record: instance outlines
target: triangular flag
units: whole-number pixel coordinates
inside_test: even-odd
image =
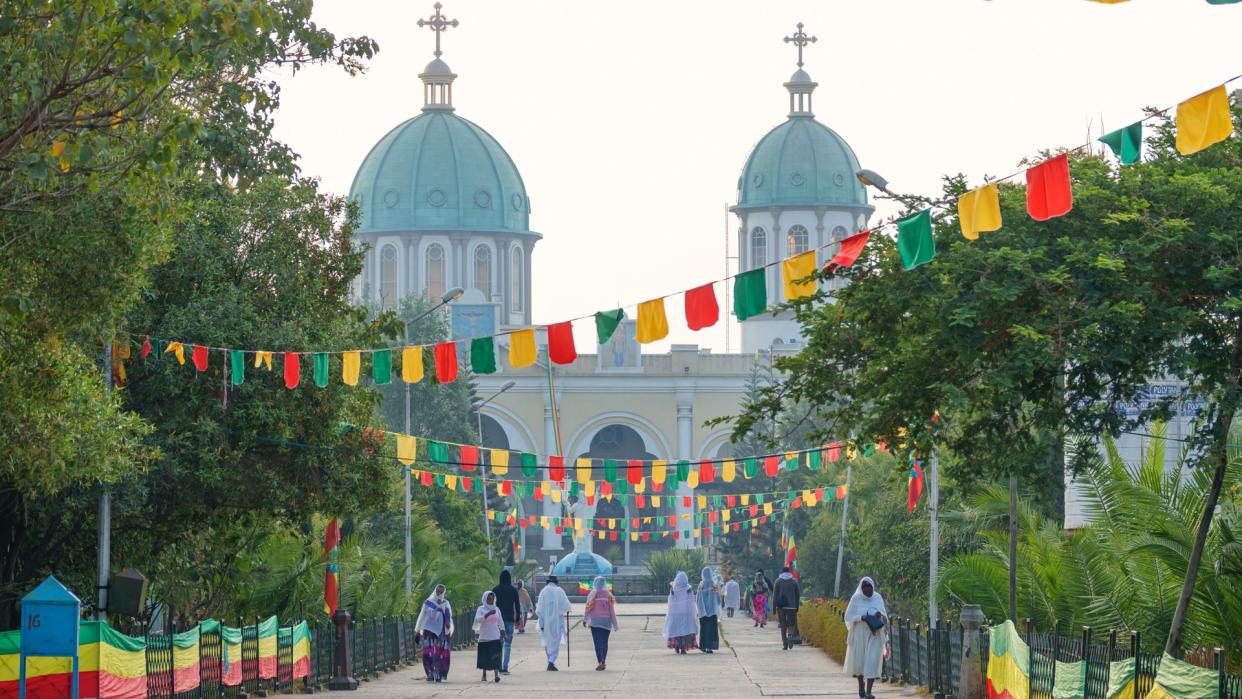
[[[1233,128],[1229,104],[1229,96],[1223,84],[1178,104],[1176,116],[1176,147],[1179,153],[1187,155],[1197,152],[1229,137]]]
[[[969,240],[976,240],[981,232],[991,232],[999,229],[1002,223],[997,184],[991,183],[970,191],[959,197],[957,208],[962,235]]]
[[[577,356],[571,322],[567,321],[547,326],[547,336],[549,357],[553,363],[562,365],[574,362]]]
[[[857,260],[869,239],[870,231],[866,230],[843,239],[839,241],[841,246],[838,252],[825,266],[825,272],[831,273],[840,268],[849,267]]]
[[[766,290],[766,270],[762,268],[757,268],[740,274],[735,277],[733,306],[735,315],[740,322],[761,314],[766,310],[767,303]]]
[[[290,389],[294,389],[298,386],[300,379],[300,358],[298,354],[294,352],[285,352],[283,356],[283,375],[286,388]]]
[[[935,246],[930,209],[926,209],[898,221],[898,247],[903,267],[907,271],[927,263],[933,259],[935,254]]]
[[[515,368],[524,368],[534,364],[537,357],[536,341],[534,328],[527,328],[510,333],[509,364]]]
[[[815,280],[802,281],[814,273],[816,265],[816,250],[810,250],[782,260],[783,287],[785,300],[793,300],[812,296],[816,290],[816,284]]]
[[[657,298],[639,304],[638,311],[636,338],[639,343],[645,344],[661,340],[667,336],[669,328],[665,312],[664,298]]]
[[[1029,215],[1036,221],[1042,221],[1067,214],[1072,208],[1072,189],[1067,154],[1062,154],[1027,170],[1026,174],[1027,184],[1027,207]]]
[[[453,382],[458,376],[458,364],[456,346],[455,341],[437,343],[434,348],[434,355],[436,378],[439,383],[443,384]]]
[[[686,321],[690,330],[696,331],[713,326],[719,319],[719,307],[714,292],[713,284],[711,283],[686,291],[684,297]]]
[[[623,309],[616,309],[611,311],[601,311],[594,314],[598,343],[602,345],[610,339],[621,321],[625,316]]]
[[[342,369],[342,379],[345,384],[350,385],[356,385],[358,381],[360,366],[360,353],[357,351],[347,351],[342,353],[343,368]]]
[[[407,383],[416,383],[422,380],[424,375],[423,351],[422,347],[405,347],[402,352],[402,380]]]

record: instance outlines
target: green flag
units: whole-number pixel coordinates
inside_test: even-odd
[[[595,321],[597,332],[598,341],[601,345],[607,342],[612,336],[621,321],[625,316],[624,310],[619,308],[608,312],[601,311],[595,314]]]
[[[758,268],[735,276],[734,297],[734,313],[739,321],[762,314],[766,309],[767,304],[765,268]]]
[[[472,340],[470,348],[471,362],[471,368],[475,374],[491,374],[496,372],[496,363],[493,337],[483,337]]]
[[[756,476],[758,467],[756,458],[751,457],[744,460],[744,475],[747,480]]]
[[[926,209],[920,212],[899,220],[898,225],[898,247],[904,269],[908,271],[931,261],[935,254],[935,248],[930,209]]]
[[[628,486],[628,481],[624,479],[618,481],[615,485],[616,489],[616,494],[623,496],[628,495],[629,491]]]
[[[1122,165],[1130,165],[1139,160],[1141,156],[1142,140],[1142,122],[1137,122],[1124,128],[1108,133],[1097,140],[1109,146],[1115,156],[1119,158]]]
[[[241,350],[229,350],[231,380],[233,385],[237,386],[243,384],[245,379],[245,353]]]
[[[321,352],[312,354],[313,366],[313,376],[314,384],[321,389],[327,387],[329,380],[329,355],[325,352]]]
[[[538,470],[536,455],[529,453],[522,453],[520,456],[521,469],[524,477],[532,478],[537,476]]]
[[[679,460],[677,463],[676,475],[679,482],[685,482],[688,480],[690,469],[690,462],[687,460]]]
[[[448,445],[439,441],[431,440],[428,443],[428,454],[430,459],[434,462],[441,464],[447,464],[448,458]]]
[[[605,459],[603,463],[604,467],[604,481],[610,483],[615,483],[617,479],[617,461],[612,459]]]
[[[795,452],[787,454],[785,466],[787,470],[794,471],[792,470],[797,470],[800,460],[800,454]]]
[[[808,468],[811,470],[820,470],[822,467],[822,452],[818,448],[808,453]]]
[[[372,372],[375,385],[385,385],[391,382],[392,360],[391,350],[387,349],[372,351]]]

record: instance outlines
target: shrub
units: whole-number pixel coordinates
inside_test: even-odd
[[[798,613],[798,628],[803,641],[820,648],[836,661],[843,664],[845,660],[847,630],[842,620],[846,606],[842,600],[826,600],[821,598],[811,600],[802,604]]]
[[[668,592],[668,585],[674,578],[678,571],[685,571],[690,579],[692,586],[697,585],[702,570],[706,563],[704,554],[701,549],[672,549],[654,553],[646,560],[647,575],[654,589],[664,592]]]

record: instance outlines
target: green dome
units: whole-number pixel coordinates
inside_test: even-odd
[[[511,158],[492,136],[475,124],[445,109],[428,110],[394,128],[373,147],[356,173],[349,196],[360,204],[360,232],[435,230],[529,233],[530,203],[521,177]]]
[[[788,120],[768,132],[753,149],[743,169],[738,185],[738,210],[776,206],[867,206],[866,190],[856,176],[859,164],[851,148],[838,134],[808,116],[791,116]]]

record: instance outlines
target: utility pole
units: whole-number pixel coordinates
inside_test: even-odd
[[[491,535],[490,519],[488,516],[488,500],[487,483],[484,471],[481,481],[482,498],[484,514],[485,535],[487,543],[487,557],[490,562],[493,558],[493,549]],[[481,405],[476,411],[477,425],[480,447],[484,447],[483,438],[483,433]],[[481,471],[487,467],[480,466]]]
[[[412,595],[412,536],[411,532],[412,524],[411,508],[412,502],[411,479],[411,466],[404,466],[404,553],[405,575],[405,590],[407,597]],[[408,436],[411,432],[411,386],[410,382],[404,382],[404,434]],[[409,324],[407,320],[404,330],[405,340],[408,346],[409,340]]]
[[[933,442],[931,452],[931,460],[928,484],[928,490],[930,517],[929,591],[929,598],[928,602],[930,627],[937,628],[938,608],[936,597],[938,562],[939,531],[938,524],[939,487],[938,466],[938,452],[937,445]]]
[[[847,463],[846,484],[845,496],[843,502],[840,537],[836,565],[835,581],[834,588],[834,597],[840,598],[840,587],[843,563],[843,555],[845,543],[847,518],[850,489],[851,470],[852,466]]]
[[[106,621],[107,617],[108,590],[110,574],[111,518],[110,485],[104,483],[101,490],[98,505],[97,595],[96,619]],[[104,342],[104,400],[109,398],[113,389],[112,362],[113,356],[111,339]]]

